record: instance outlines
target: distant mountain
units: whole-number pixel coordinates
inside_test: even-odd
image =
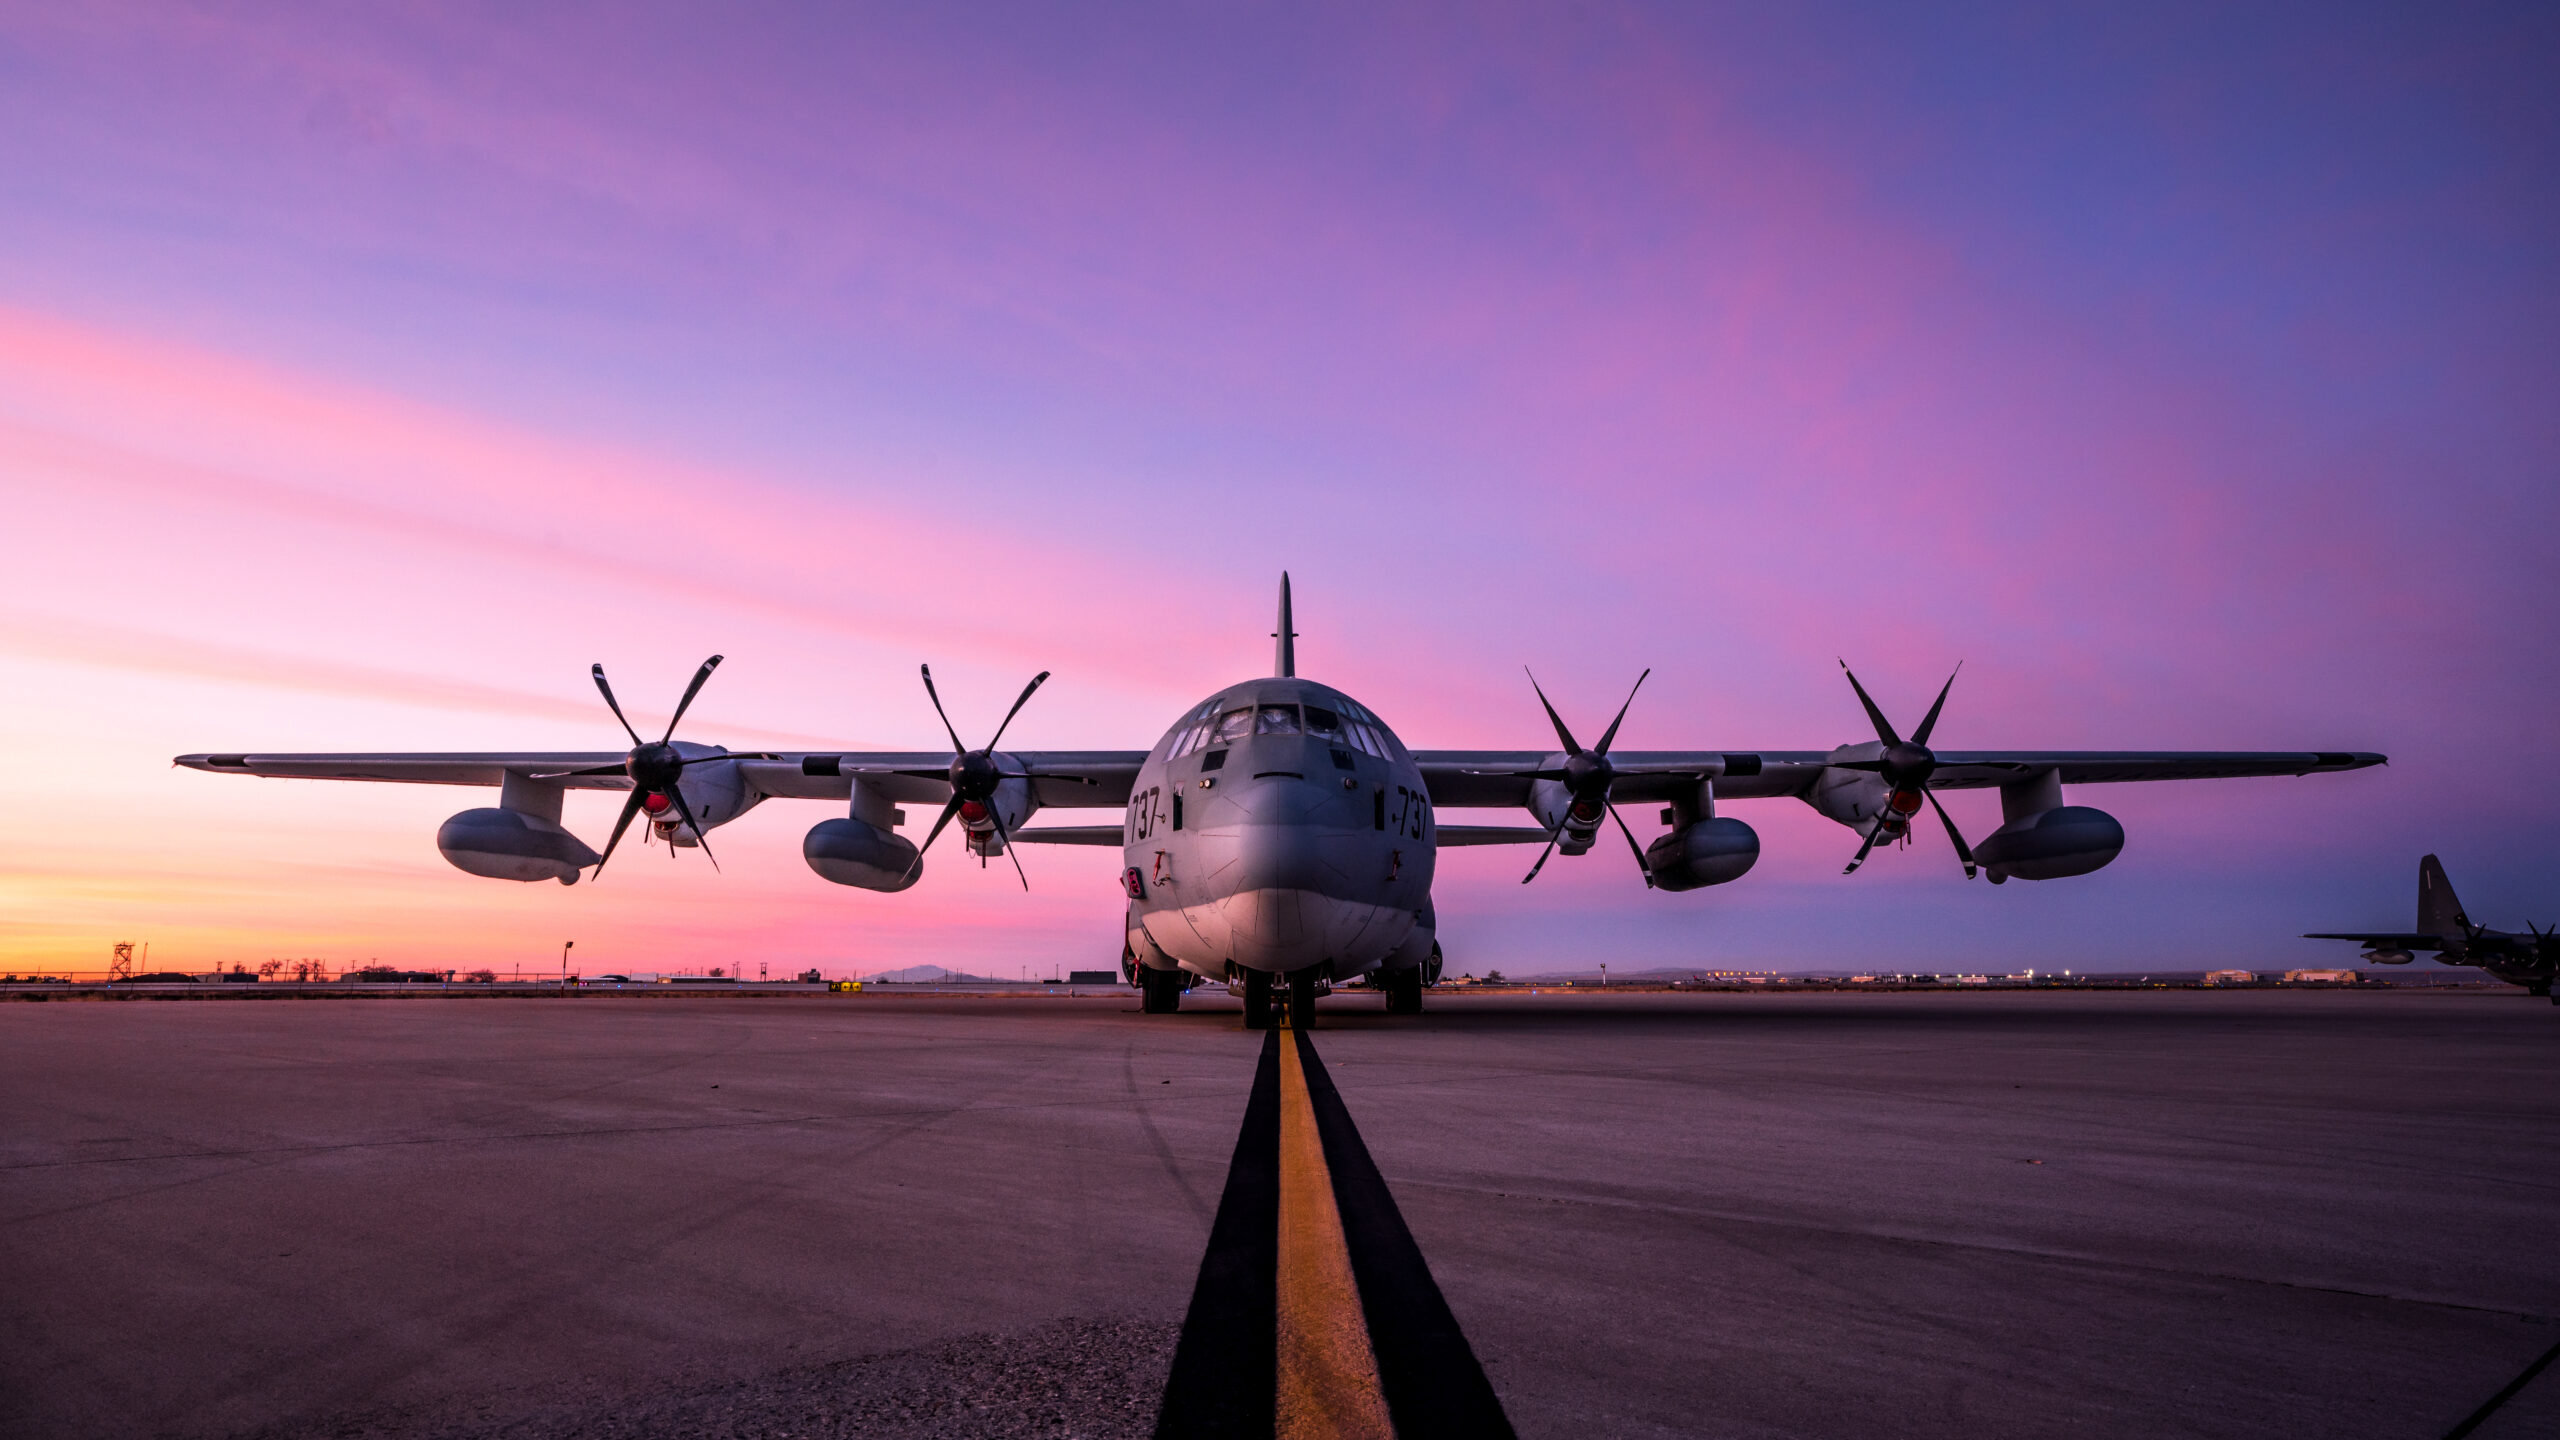
[[[1026,984],[1022,977],[989,977],[954,971],[936,965],[916,965],[893,970],[883,971],[859,977],[867,983],[942,984]],[[1041,977],[1026,983],[1039,983],[1048,977]]]

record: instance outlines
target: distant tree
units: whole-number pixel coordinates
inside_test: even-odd
[[[1503,974],[1498,970],[1489,970],[1484,978],[1484,983],[1491,984],[1498,984],[1505,983]]]

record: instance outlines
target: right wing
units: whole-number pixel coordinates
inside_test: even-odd
[[[175,764],[204,771],[269,777],[497,787],[510,772],[570,788],[628,790],[631,782],[623,774],[572,775],[565,772],[621,766],[625,753],[617,752],[501,752],[305,754],[211,753],[176,756]],[[718,747],[683,745],[683,750],[734,762],[748,787],[768,797],[849,800],[855,779],[875,787],[893,802],[941,805],[950,796],[950,784],[939,776],[954,759],[950,752],[745,752],[723,756]],[[1003,752],[1041,778],[1031,782],[1043,807],[1112,808],[1125,807],[1145,751]]]

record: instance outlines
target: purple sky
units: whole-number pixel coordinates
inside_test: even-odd
[[[2128,824],[2120,860],[2074,882],[1969,886],[1935,834],[1842,879],[1855,837],[1791,801],[1738,805],[1768,848],[1739,885],[1660,897],[1607,847],[1520,888],[1525,852],[1444,856],[1439,908],[1457,967],[2323,963],[2352,957],[2294,932],[2407,923],[2419,853],[2440,851],[2477,919],[2557,919],[2560,536],[2560,21],[2545,7],[1852,10],[1197,6],[734,14],[710,9],[22,7],[0,18],[0,459],[15,541],[0,592],[1,737],[22,760],[19,820],[0,841],[0,964],[97,964],[110,940],[155,937],[177,959],[542,957],[564,936],[634,969],[746,951],[780,965],[1110,963],[1118,949],[1109,853],[1036,853],[1033,896],[948,860],[902,897],[826,886],[796,854],[826,806],[772,804],[718,836],[728,875],[663,862],[575,891],[473,881],[435,857],[433,830],[470,792],[225,781],[165,767],[186,749],[607,747],[616,733],[583,677],[600,658],[640,708],[665,705],[704,653],[731,656],[687,732],[733,744],[934,742],[916,663],[983,729],[1035,668],[1058,673],[1010,737],[1025,746],[1143,746],[1212,687],[1264,668],[1275,574],[1298,576],[1302,670],[1352,690],[1421,747],[1541,743],[1523,662],[1589,727],[1652,665],[1625,746],[1810,749],[1860,737],[1837,654],[1910,719],[1962,658],[1941,746],[2383,749],[2393,766],[2359,776],[2078,791]],[[1987,794],[1950,801],[1977,837],[1997,822]],[[582,796],[569,822],[600,839],[610,807]]]

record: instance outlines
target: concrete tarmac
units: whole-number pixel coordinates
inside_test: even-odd
[[[1262,1045],[1222,996],[1147,1018],[1134,999],[860,995],[778,1000],[0,1005],[0,1435],[1111,1435],[1149,1432]],[[1410,1019],[1354,995],[1324,1001],[1312,1038],[1511,1422],[1525,1435],[2444,1435],[2560,1340],[2560,1009],[2511,994],[2371,992],[1444,996]],[[2480,1437],[2560,1434],[2560,1366],[2482,1423]]]

